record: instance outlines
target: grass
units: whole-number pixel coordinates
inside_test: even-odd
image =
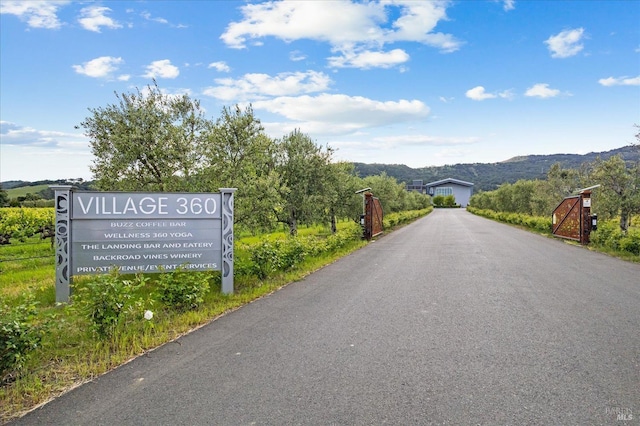
[[[34,237],[24,244],[0,246],[0,300],[10,306],[17,306],[28,295],[32,295],[39,304],[38,319],[42,321],[49,319],[50,329],[41,342],[41,347],[32,353],[22,372],[15,381],[0,387],[0,424],[10,420],[77,385],[92,379],[145,352],[174,339],[210,321],[251,301],[277,290],[288,283],[299,280],[308,274],[365,245],[363,241],[355,240],[341,249],[315,258],[308,258],[300,265],[290,271],[276,274],[264,280],[249,276],[235,276],[235,294],[225,295],[220,293],[219,272],[211,272],[211,290],[206,294],[205,301],[198,309],[180,312],[158,305],[150,307],[154,313],[153,321],[137,320],[122,324],[112,339],[97,340],[89,332],[88,319],[80,315],[73,304],[56,307],[54,280],[55,273],[54,254],[49,241],[41,242]],[[310,227],[300,229],[300,235],[329,234],[325,227]],[[91,276],[74,277],[74,288],[81,289]],[[238,239],[241,244],[259,240],[260,236],[246,236]],[[284,238],[288,233],[284,230],[267,237],[271,239]],[[154,284],[153,279],[144,291],[151,292]],[[32,258],[27,260],[10,260]]]
[[[45,184],[41,185],[16,187],[18,188],[5,189],[10,199],[19,197],[26,196],[27,193],[36,194],[40,191],[44,190],[49,188],[50,184]]]

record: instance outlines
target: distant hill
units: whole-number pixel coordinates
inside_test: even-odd
[[[50,185],[73,185],[81,190],[90,190],[93,182],[80,179],[71,179],[69,180],[61,179],[59,180],[42,180],[33,182],[25,181],[8,181],[0,182],[1,187],[6,191],[10,199],[20,197],[24,197],[28,194],[38,195],[42,199],[54,199],[54,191],[49,188]]]
[[[414,180],[422,180],[426,183],[448,178],[453,178],[474,183],[474,190],[490,191],[505,183],[513,183],[521,179],[529,180],[538,179],[544,179],[550,167],[557,162],[564,168],[578,169],[583,163],[593,162],[598,158],[607,159],[615,155],[620,155],[627,161],[640,161],[640,148],[632,146],[628,146],[609,151],[582,155],[574,154],[534,155],[515,157],[499,163],[482,163],[460,164],[419,168],[411,168],[405,165],[353,163],[361,178],[362,177],[384,173],[395,178],[400,182],[410,183]]]

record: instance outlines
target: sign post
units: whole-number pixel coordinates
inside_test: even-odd
[[[115,268],[124,273],[151,273],[170,272],[179,268],[194,271],[220,270],[222,275],[222,293],[233,293],[233,200],[235,188],[223,188],[217,193],[74,192],[71,186],[55,186],[56,232],[56,302],[69,302],[71,279],[75,275],[107,273]]]

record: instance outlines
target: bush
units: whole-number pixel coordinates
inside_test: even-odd
[[[160,274],[158,281],[158,298],[167,305],[180,311],[196,308],[204,302],[204,297],[209,290],[209,275],[205,272],[200,272],[188,271],[180,267],[176,271]]]
[[[141,310],[142,301],[135,298],[136,291],[146,284],[147,278],[140,274],[136,276],[135,281],[121,279],[118,269],[114,269],[111,273],[97,276],[78,291],[78,308],[91,323],[91,329],[97,337],[104,339],[112,336],[118,325],[126,321],[127,316]]]
[[[264,279],[276,272],[289,270],[297,266],[310,256],[318,256],[338,249],[345,246],[348,242],[361,239],[362,235],[361,226],[351,221],[348,226],[334,234],[330,235],[325,238],[319,237],[288,237],[282,240],[272,241],[265,240],[253,245],[243,246],[243,251],[249,252],[250,262],[241,261],[241,270],[246,271],[260,279]]]
[[[25,302],[13,308],[4,305],[0,305],[0,383],[8,382],[11,377],[15,378],[22,368],[24,364],[34,350],[38,348],[43,336],[46,331],[46,326],[35,324],[37,302],[32,299],[27,299]]]

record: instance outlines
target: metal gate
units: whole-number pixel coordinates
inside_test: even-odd
[[[375,197],[374,198],[372,193],[368,192],[364,194],[365,199],[364,206],[364,238],[369,240],[383,233],[383,210],[379,199]]]
[[[554,209],[552,219],[552,234],[555,236],[580,242],[582,244],[589,244],[590,236],[591,231],[596,229],[597,221],[597,216],[590,214],[591,202],[591,191],[587,190],[583,190],[579,195],[567,197]]]

